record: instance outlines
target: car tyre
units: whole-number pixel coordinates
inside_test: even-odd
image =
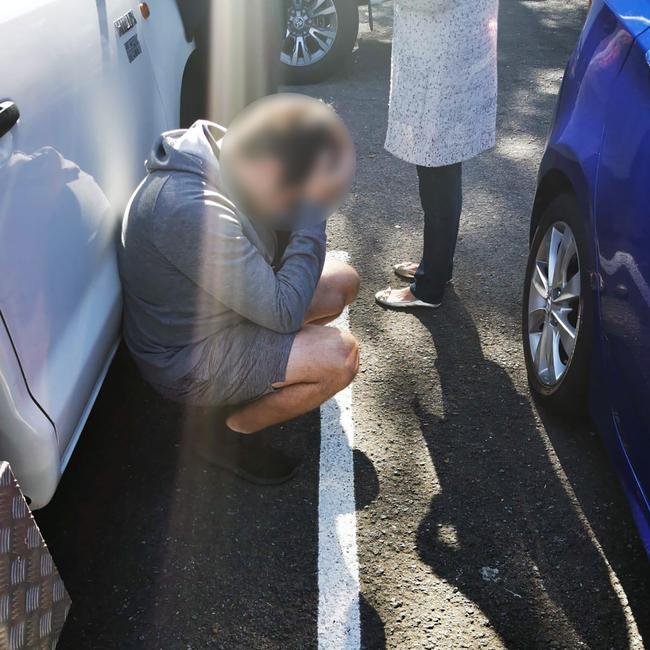
[[[531,243],[524,284],[522,328],[524,352],[529,383],[542,405],[552,412],[579,419],[587,415],[589,375],[592,341],[594,300],[591,279],[594,268],[591,240],[586,224],[576,199],[572,194],[563,193],[551,201],[544,210]],[[554,278],[548,281],[547,299],[542,296],[545,259],[547,276],[553,259]],[[576,330],[573,339],[570,334],[571,329]]]
[[[318,83],[342,67],[353,49],[357,39],[359,26],[359,15],[356,0],[327,0],[315,10],[331,12],[323,15],[311,15],[311,9],[314,5],[314,0],[304,0],[298,15],[292,1],[288,2],[286,23],[287,27],[281,55],[281,77],[283,82],[289,85]],[[323,32],[316,31],[316,39],[309,32],[312,26]],[[313,23],[303,26],[305,17]],[[327,33],[333,33],[331,38],[322,37]],[[303,38],[302,45],[298,44],[298,38]],[[312,63],[306,62],[307,58],[313,58]],[[308,55],[303,54],[306,47]],[[320,25],[314,22],[321,21]]]

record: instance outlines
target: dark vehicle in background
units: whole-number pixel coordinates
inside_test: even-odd
[[[226,126],[241,108],[258,98],[276,92],[280,79],[279,53],[282,47],[286,5],[286,0],[176,0],[187,38],[195,46],[184,74],[180,125],[187,128],[197,119],[209,119]]]
[[[219,94],[222,99],[233,95],[239,99],[235,103],[273,92],[279,82],[294,85],[320,82],[342,67],[354,49],[359,29],[359,6],[367,6],[372,17],[372,6],[385,0],[177,0],[188,38],[196,42],[195,62],[188,72],[196,76],[195,92],[188,98],[186,124],[201,113],[207,99],[203,94],[207,89],[222,85],[222,90]],[[225,121],[232,116],[234,108],[222,105],[216,111],[212,109],[212,119]],[[219,54],[226,51],[228,55],[224,57]],[[233,77],[228,75],[240,71]]]

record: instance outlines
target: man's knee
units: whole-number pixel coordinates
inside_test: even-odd
[[[341,332],[336,350],[332,357],[333,367],[332,369],[338,385],[342,388],[350,384],[358,372],[359,368],[359,346],[356,338],[352,335],[346,332]]]
[[[354,268],[347,264],[341,264],[336,273],[335,279],[332,283],[331,288],[332,293],[331,296],[332,304],[336,306],[336,312],[341,313],[345,307],[354,302],[358,295],[360,287],[360,277]]]
[[[357,298],[359,291],[361,282],[360,277],[356,270],[351,266],[346,264],[341,272],[341,282],[340,286],[345,305],[349,305]]]

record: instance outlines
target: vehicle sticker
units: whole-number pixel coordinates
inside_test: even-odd
[[[121,37],[133,28],[137,23],[137,21],[132,10],[128,12],[114,21],[114,25],[118,33],[118,36]]]
[[[130,63],[132,63],[142,52],[141,46],[137,35],[135,35],[126,41],[125,45],[125,49]]]

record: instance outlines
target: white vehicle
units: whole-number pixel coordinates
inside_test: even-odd
[[[149,5],[128,0],[1,0],[0,5],[0,39],[3,51],[0,69],[0,459],[9,461],[33,507],[41,507],[50,500],[76,443],[115,352],[120,334],[121,300],[115,250],[117,229],[125,204],[144,173],[143,163],[158,132],[178,127],[184,71],[194,47],[185,30],[175,0],[156,0]]]

